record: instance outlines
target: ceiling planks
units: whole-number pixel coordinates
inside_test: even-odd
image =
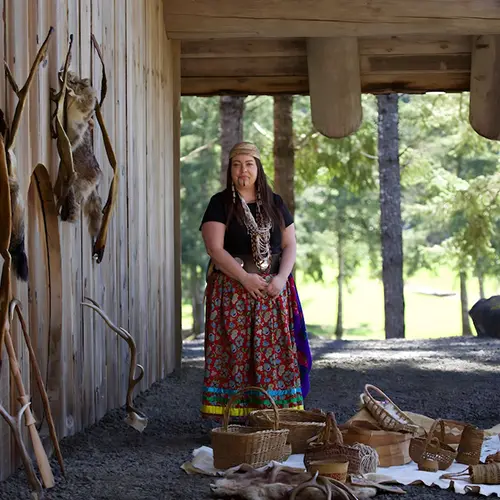
[[[302,39],[237,39],[233,40],[210,40],[182,41],[181,46],[181,57],[182,93],[186,95],[212,95],[228,93],[268,94],[291,93],[309,93],[306,41]],[[358,42],[362,92],[378,92],[399,91],[414,92],[437,91],[463,91],[469,89],[472,37],[468,36],[432,36],[419,37],[409,36],[376,37],[360,38]]]

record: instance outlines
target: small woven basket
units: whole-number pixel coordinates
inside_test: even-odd
[[[331,460],[311,461],[307,470],[307,471],[313,475],[318,471],[318,475],[334,479],[343,483],[345,483],[347,479],[348,469],[348,462],[344,461],[340,461],[336,459],[329,459]]]
[[[373,417],[383,429],[390,431],[407,432],[412,434],[416,434],[420,427],[414,423],[389,397],[378,388],[370,384],[366,384],[361,399]],[[372,392],[377,394],[383,398],[382,402],[378,400],[372,395]]]
[[[496,485],[500,484],[500,463],[494,462],[493,463],[473,465],[469,466],[466,470],[460,473],[451,473],[440,476],[441,479],[462,480],[467,480],[466,477],[470,477],[470,482],[474,484],[487,484]]]
[[[435,420],[429,432],[427,433],[425,438],[415,437],[411,439],[409,452],[412,460],[418,464],[422,464],[423,470],[427,470],[434,469],[435,465],[433,462],[437,462],[437,469],[441,470],[445,470],[450,467],[456,457],[457,453],[452,447],[443,443],[444,437],[444,424],[442,420]],[[441,440],[434,436],[434,433],[438,424],[441,429]]]
[[[274,460],[280,460],[285,456],[287,451],[285,447],[289,431],[288,429],[279,429],[279,420],[278,409],[273,399],[264,389],[251,386],[239,391],[229,400],[224,412],[223,426],[211,430],[211,440],[214,457],[214,466],[218,469],[225,469],[245,463],[255,467],[260,467]],[[238,425],[228,425],[230,410],[233,404],[245,393],[250,390],[262,392],[272,404],[275,417],[273,429],[263,429]]]
[[[315,440],[310,442],[304,454],[304,463],[307,469],[313,461],[333,460],[349,462],[348,471],[349,474],[359,474],[361,465],[362,454],[360,449],[347,445],[343,444],[343,437],[338,427],[334,414],[331,411],[327,416],[326,426],[319,435],[314,438]]]
[[[456,460],[459,463],[469,465],[476,465],[480,463],[480,458],[484,437],[484,431],[472,425],[467,425],[463,431],[461,440],[458,448],[458,452]]]
[[[457,445],[460,443],[463,431],[467,424],[464,422],[448,419],[442,419],[445,427],[445,431],[444,442],[442,439],[441,442],[450,445]],[[438,435],[439,431],[437,428],[436,431],[435,436],[439,438],[440,436]]]
[[[289,429],[288,443],[292,446],[292,453],[297,454],[304,453],[307,447],[309,439],[319,434],[325,426],[326,418],[326,414],[314,411],[283,409],[279,409],[280,429]],[[248,420],[249,426],[264,428],[272,428],[274,420],[273,410],[267,409],[265,410],[257,410],[250,413]]]

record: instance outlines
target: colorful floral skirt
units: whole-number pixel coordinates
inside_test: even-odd
[[[250,386],[256,386],[265,389],[272,397],[279,408],[290,408],[303,409],[303,401],[309,389],[308,375],[311,367],[311,357],[301,308],[293,277],[289,278],[284,289],[278,297],[255,300],[250,296],[239,282],[216,270],[208,280],[206,295],[205,367],[202,407],[202,415],[211,418],[222,416],[230,398],[241,389]],[[251,391],[232,405],[230,412],[231,417],[244,417],[256,409],[269,408],[270,404],[260,391]],[[268,282],[272,276],[266,276]]]

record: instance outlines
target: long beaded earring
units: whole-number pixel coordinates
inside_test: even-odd
[[[262,221],[262,200],[259,185],[257,185],[256,188],[256,205],[258,221],[260,224]]]
[[[231,184],[232,190],[233,204],[237,203],[236,202],[236,191],[235,186],[233,181]]]

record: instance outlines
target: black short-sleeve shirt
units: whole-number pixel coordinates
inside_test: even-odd
[[[244,224],[240,224],[236,217],[232,217],[229,227],[227,227],[224,240],[224,249],[232,255],[251,255],[251,238]],[[202,220],[200,227],[206,222],[214,221],[227,224],[227,212],[225,202],[225,191],[221,191],[213,196],[210,200]],[[293,217],[279,194],[273,193],[274,202],[282,213],[285,227],[287,227],[294,222]],[[281,245],[282,237],[281,230],[278,224],[274,224],[270,237],[271,251],[273,254],[281,252]],[[255,218],[256,216],[256,203],[249,203],[248,205]]]

